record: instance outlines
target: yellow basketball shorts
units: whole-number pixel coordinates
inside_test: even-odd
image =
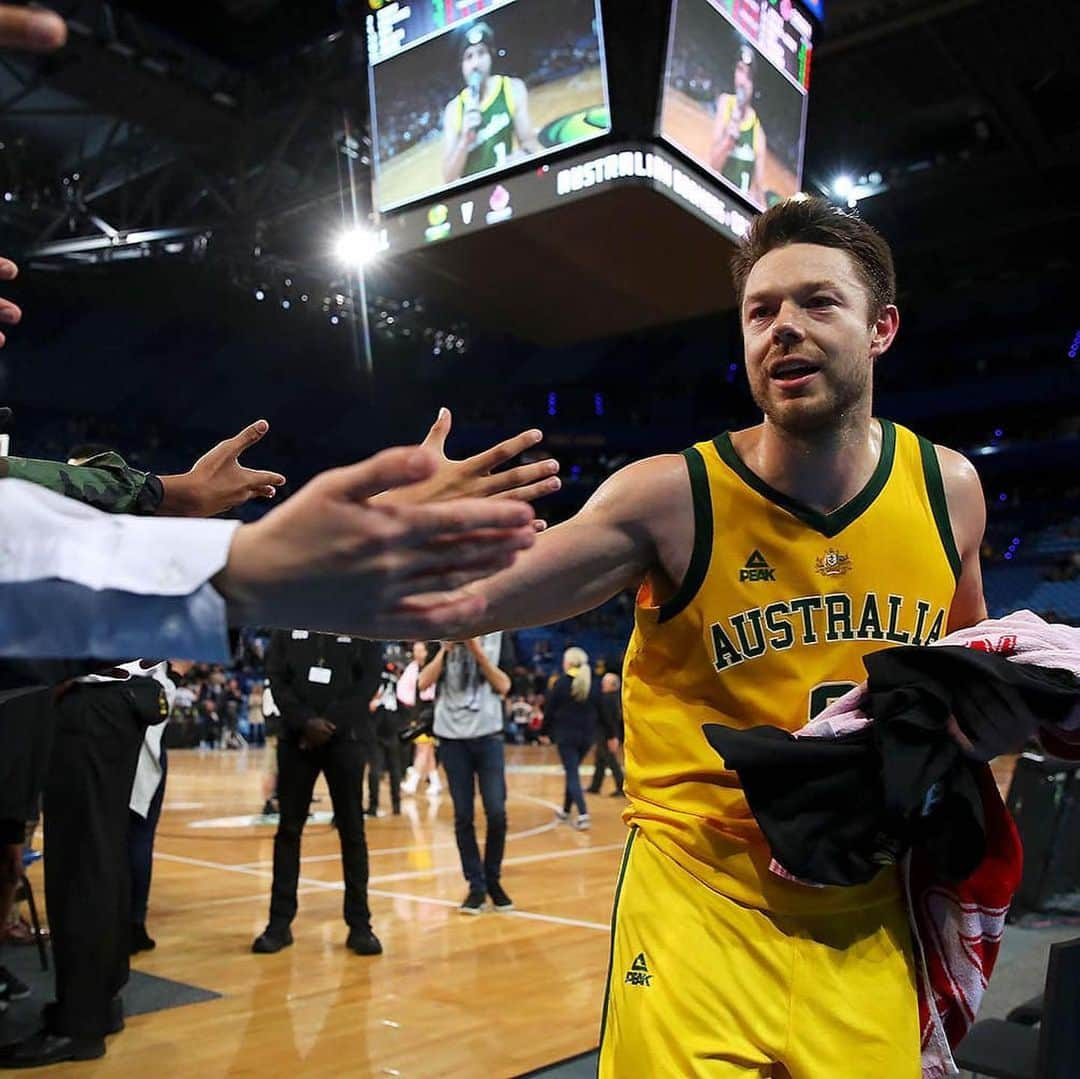
[[[647,1079],[766,1076],[787,1079],[917,1079],[921,1076],[916,982],[907,916],[901,899],[842,914],[802,916],[778,915],[741,905],[708,888],[633,829],[627,844],[615,899],[610,968],[602,1021],[599,1079]]]

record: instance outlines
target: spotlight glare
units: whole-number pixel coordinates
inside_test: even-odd
[[[264,290],[261,288],[255,288],[254,296],[257,301],[263,301],[266,295]]]
[[[379,251],[379,240],[375,233],[367,229],[353,229],[342,234],[335,243],[335,254],[340,261],[354,268],[362,268],[370,264],[376,257]]]
[[[845,174],[841,174],[834,179],[831,186],[834,195],[838,198],[847,200],[851,197],[854,190],[854,182],[850,176]]]

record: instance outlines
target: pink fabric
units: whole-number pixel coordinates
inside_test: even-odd
[[[420,670],[418,663],[414,660],[410,662],[398,680],[396,690],[397,700],[403,705],[411,708],[416,704],[418,679]],[[420,692],[420,699],[424,701],[431,701],[435,699],[436,687],[433,685]]]

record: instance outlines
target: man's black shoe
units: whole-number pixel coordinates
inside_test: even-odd
[[[0,1068],[19,1069],[41,1067],[66,1061],[99,1059],[105,1055],[106,1047],[104,1038],[67,1037],[42,1030],[0,1050]]]
[[[125,1030],[124,1010],[122,998],[118,995],[112,998],[109,1005],[108,1027],[106,1031],[107,1036],[115,1035]],[[53,1001],[44,1005],[41,1010],[42,1021],[46,1032],[63,1037],[62,1032],[57,1029],[57,1003]]]
[[[140,952],[154,950],[156,946],[156,941],[149,937],[146,930],[145,925],[132,925],[130,937],[130,954],[134,955]]]
[[[290,930],[288,926],[280,928],[269,925],[260,936],[255,939],[252,946],[252,952],[258,954],[274,954],[291,945],[294,941]]]
[[[624,797],[624,790],[620,787],[610,793],[609,797],[615,798]]]
[[[345,945],[356,954],[368,956],[382,954],[383,949],[380,941],[370,929],[351,928]]]
[[[599,794],[601,789],[598,785],[597,787],[590,786],[585,789],[586,793],[591,794]]]

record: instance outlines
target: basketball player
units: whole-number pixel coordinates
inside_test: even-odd
[[[755,55],[750,45],[741,44],[734,72],[734,94],[719,94],[710,152],[710,166],[759,207],[764,208],[764,168],[766,149],[766,138],[760,121],[753,107]]]
[[[986,508],[976,472],[964,458],[872,413],[873,370],[899,330],[892,257],[886,242],[864,222],[816,198],[781,202],[757,219],[733,261],[749,383],[764,417],[760,424],[630,465],[607,480],[575,517],[543,534],[512,568],[467,588],[488,600],[488,613],[457,628],[456,635],[560,621],[600,604],[623,588],[638,587],[635,626],[624,669],[626,821],[631,828],[617,888],[599,1075],[874,1077],[914,1079],[920,1075],[920,1038],[912,947],[897,872],[889,867],[863,886],[810,888],[780,879],[768,871],[769,852],[737,780],[700,733],[706,721],[742,728],[767,723],[793,731],[864,676],[862,657],[901,642],[922,645],[986,617],[978,558]]]
[[[465,31],[461,67],[465,88],[445,106],[443,117],[444,143],[443,173],[445,182],[450,183],[465,177],[512,164],[524,155],[537,153],[542,149],[528,113],[528,92],[523,80],[503,75],[493,75],[493,32],[487,23],[477,22]]]

